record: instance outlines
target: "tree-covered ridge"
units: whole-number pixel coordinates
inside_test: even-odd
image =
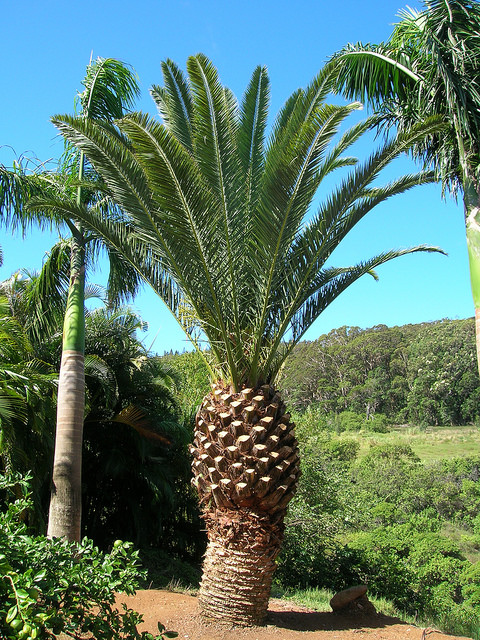
[[[376,414],[384,414],[391,422],[418,424],[464,424],[478,420],[480,409],[480,386],[475,361],[475,338],[474,319],[449,320],[396,327],[380,325],[364,330],[357,327],[343,327],[335,329],[313,341],[299,343],[284,366],[280,383],[290,403],[299,411],[313,405],[324,415],[352,411],[371,419]]]

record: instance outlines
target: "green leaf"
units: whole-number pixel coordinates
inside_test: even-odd
[[[5,619],[7,623],[11,623],[14,620],[18,613],[18,606],[14,604],[8,611]]]
[[[23,627],[23,622],[22,618],[19,617],[14,619],[10,622],[10,626],[14,629],[17,630],[21,627]]]
[[[45,579],[46,575],[46,570],[44,569],[42,569],[34,575],[33,580],[33,582],[39,582]]]

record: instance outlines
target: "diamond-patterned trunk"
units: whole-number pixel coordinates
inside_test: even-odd
[[[300,474],[298,448],[292,423],[279,394],[269,384],[257,389],[244,389],[239,393],[233,393],[219,382],[205,398],[197,414],[195,438],[191,449],[194,456],[193,467],[193,483],[197,488],[208,535],[208,541],[199,596],[200,607],[203,615],[210,618],[217,618],[240,625],[260,624],[267,611],[272,578],[283,535],[285,510],[295,492]]]

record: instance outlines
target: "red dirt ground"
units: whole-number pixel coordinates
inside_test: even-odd
[[[140,590],[133,596],[119,595],[118,602],[124,602],[130,607],[143,614],[144,623],[139,630],[147,630],[154,634],[158,633],[157,620],[165,625],[168,630],[177,631],[179,640],[349,640],[453,640],[453,636],[449,636],[430,629],[426,630],[403,623],[398,619],[379,614],[367,617],[347,616],[332,613],[316,612],[290,602],[274,599],[270,600],[269,611],[265,626],[245,628],[219,624],[209,624],[202,621],[199,616],[197,599],[189,595],[159,590]]]

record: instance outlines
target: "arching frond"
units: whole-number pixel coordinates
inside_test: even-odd
[[[480,153],[478,142],[480,130],[480,64],[478,53],[480,42],[480,5],[468,0],[433,0],[425,3],[421,11],[407,9],[402,11],[389,39],[376,45],[348,45],[334,56],[330,63],[334,69],[336,89],[348,97],[355,97],[372,105],[380,116],[379,123],[387,130],[396,127],[400,131],[405,131],[428,116],[437,115],[443,117],[447,126],[442,133],[433,134],[413,145],[412,152],[427,164],[435,168],[445,190],[450,189],[455,193],[465,180],[471,179],[479,163]]]
[[[64,135],[88,156],[119,209],[108,214],[98,206],[71,208],[71,214],[96,239],[104,238],[112,251],[135,269],[163,298],[193,343],[207,338],[215,364],[215,374],[238,389],[244,384],[255,386],[272,380],[289,350],[324,309],[354,281],[389,260],[414,251],[436,251],[434,247],[421,247],[385,253],[352,267],[332,267],[325,264],[341,241],[375,205],[416,185],[434,180],[431,172],[404,176],[378,187],[378,178],[391,161],[440,129],[438,118],[413,128],[386,143],[362,164],[347,153],[360,136],[379,122],[374,117],[339,135],[340,126],[360,104],[330,105],[324,103],[335,76],[333,65],[323,69],[309,86],[294,93],[280,113],[267,140],[266,131],[269,84],[265,68],[256,68],[239,107],[232,93],[221,84],[216,69],[202,54],[188,59],[186,77],[170,60],[163,64],[165,86],[152,91],[164,121],[161,125],[147,116],[135,113],[117,122],[117,129],[60,115],[54,121]],[[307,216],[322,181],[338,168],[355,167],[307,223]]]
[[[103,120],[109,120],[121,118],[124,114],[126,109],[132,108],[139,93],[139,87],[136,75],[132,68],[119,60],[111,58],[104,59],[99,57],[88,65],[86,73],[82,83],[85,88],[79,95],[80,110],[82,117]]]

